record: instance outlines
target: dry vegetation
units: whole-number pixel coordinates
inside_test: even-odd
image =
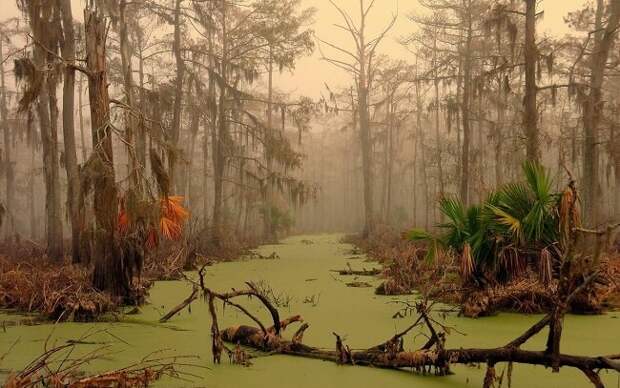
[[[99,347],[82,355],[78,356],[76,350],[79,345],[87,342],[89,337],[99,332],[92,332],[74,341],[70,341],[66,344],[52,346],[48,349],[48,337],[43,353],[33,360],[19,372],[10,374],[4,384],[3,388],[48,388],[147,388],[154,382],[164,377],[179,379],[188,382],[193,378],[198,376],[186,370],[204,368],[194,362],[197,357],[191,356],[168,356],[161,352],[155,352],[137,360],[134,364],[116,370],[93,374],[87,374],[82,371],[84,367],[111,354],[110,349],[105,346]],[[18,351],[18,343],[14,343],[6,353],[0,355],[0,363],[7,353],[13,351]]]
[[[16,260],[0,256],[0,307],[21,312],[38,313],[47,319],[58,320],[81,321],[94,319],[104,313],[112,311],[117,308],[118,304],[110,295],[96,290],[92,285],[90,270],[70,264],[59,264],[55,262],[51,262],[43,257],[37,257],[26,260]]]

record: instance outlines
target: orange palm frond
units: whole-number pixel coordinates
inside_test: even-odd
[[[160,231],[162,235],[169,240],[178,240],[181,236],[181,226],[173,220],[169,219],[163,216],[160,221]]]
[[[157,246],[159,241],[156,229],[153,228],[149,230],[146,241],[146,246],[148,249],[152,249],[156,247]]]
[[[174,221],[179,224],[189,218],[190,214],[188,210],[182,205],[183,200],[183,196],[171,196],[166,198],[162,199],[161,207],[163,216],[169,219]]]
[[[123,209],[121,209],[121,210],[118,217],[118,223],[117,227],[120,234],[126,234],[129,228],[129,218],[127,212]]]

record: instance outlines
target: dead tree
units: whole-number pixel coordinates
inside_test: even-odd
[[[209,304],[210,313],[212,317],[212,341],[214,362],[219,363],[224,351],[232,358],[234,353],[224,342],[246,346],[261,351],[322,360],[343,364],[376,367],[391,369],[413,368],[416,372],[425,373],[432,371],[439,376],[449,374],[451,365],[460,364],[485,363],[492,369],[496,363],[518,363],[536,365],[551,366],[555,368],[570,367],[580,369],[596,387],[604,387],[597,373],[601,370],[611,370],[620,371],[620,355],[611,355],[592,357],[564,354],[551,349],[539,351],[522,350],[521,346],[547,326],[561,327],[562,314],[558,314],[563,308],[555,310],[511,342],[501,347],[485,349],[475,348],[465,348],[451,349],[445,347],[448,328],[437,321],[431,316],[428,304],[424,302],[417,303],[414,307],[419,317],[409,327],[380,344],[364,350],[352,351],[336,333],[336,345],[334,350],[326,350],[311,346],[302,343],[303,334],[310,325],[305,322],[290,340],[283,338],[282,333],[287,326],[296,322],[304,322],[298,314],[282,321],[278,311],[266,297],[251,283],[247,283],[248,289],[236,290],[226,293],[219,293],[205,287],[202,270],[200,283],[203,293]],[[253,320],[258,326],[235,326],[220,330],[215,305],[216,300],[236,308]],[[244,307],[232,300],[241,296],[258,298],[271,314],[272,326],[266,325]],[[404,336],[417,327],[425,327],[428,332],[429,340],[417,350],[404,350]],[[559,302],[559,306],[566,306],[577,290]],[[549,341],[555,344],[555,337],[550,333]]]
[[[363,0],[359,0],[360,18],[359,25],[356,25],[350,15],[330,0],[330,2],[338,12],[344,21],[344,25],[335,25],[339,28],[350,34],[356,46],[356,50],[352,52],[331,43],[321,40],[321,42],[345,55],[347,59],[343,60],[330,58],[323,55],[322,59],[351,74],[356,83],[357,97],[357,110],[359,121],[360,137],[362,156],[363,190],[365,217],[364,235],[372,234],[374,227],[373,177],[372,144],[372,137],[370,127],[370,105],[369,98],[374,78],[376,63],[376,50],[398,19],[395,15],[385,29],[374,38],[369,38],[366,29],[368,16],[376,0],[371,0],[367,6]]]

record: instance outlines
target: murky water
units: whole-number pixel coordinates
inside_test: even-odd
[[[5,332],[0,327],[0,355],[19,338],[18,344],[0,365],[0,382],[6,377],[6,371],[22,367],[42,352],[45,342],[59,344],[97,330],[89,341],[111,344],[111,354],[85,368],[91,371],[102,371],[125,366],[154,351],[168,349],[167,354],[200,356],[200,363],[210,369],[188,370],[201,376],[190,381],[164,380],[157,385],[169,387],[268,387],[272,388],[335,387],[481,387],[485,369],[461,366],[454,368],[455,374],[447,377],[427,377],[405,372],[360,367],[340,366],[327,362],[282,356],[271,356],[254,359],[251,367],[234,366],[225,362],[219,366],[212,365],[210,353],[210,321],[205,302],[194,301],[190,313],[185,311],[165,324],[156,323],[160,316],[189,295],[191,287],[182,282],[158,282],[151,291],[150,304],[143,307],[141,314],[122,317],[122,322],[86,324],[68,323],[31,326],[7,326]],[[341,277],[328,270],[343,268],[349,261],[354,268],[373,266],[360,260],[348,260],[350,246],[339,243],[340,235],[292,237],[282,244],[262,247],[260,251],[264,254],[278,253],[280,260],[254,260],[219,264],[208,269],[207,280],[211,288],[224,291],[232,287],[241,288],[245,281],[263,281],[269,284],[285,306],[280,308],[282,316],[301,314],[310,325],[304,336],[304,343],[327,348],[334,347],[333,331],[343,335],[351,348],[363,348],[378,344],[411,323],[411,318],[393,319],[393,315],[399,308],[395,301],[415,298],[375,296],[372,288],[348,288]],[[600,316],[568,316],[565,323],[563,352],[592,355],[620,353],[620,312]],[[523,332],[540,317],[506,314],[476,320],[456,317],[453,313],[447,319],[448,323],[467,335],[452,334],[448,339],[447,347],[492,347],[504,344]],[[590,387],[589,383],[580,372],[564,369],[557,375],[542,367],[516,366],[513,375],[513,387]],[[252,322],[229,307],[224,313],[220,326]],[[606,373],[603,378],[608,387],[620,387],[620,374]],[[528,344],[530,349],[542,348],[545,339],[543,334]],[[410,335],[405,343],[421,345],[426,338]],[[79,352],[92,351],[102,344],[79,345]],[[15,316],[0,314],[0,321],[15,320]],[[378,281],[372,278],[359,279],[376,285]],[[268,323],[268,318],[262,310],[259,314]],[[501,373],[505,366],[499,364],[496,372]],[[313,245],[302,240],[313,240]]]

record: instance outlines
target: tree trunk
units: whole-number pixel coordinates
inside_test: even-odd
[[[463,126],[463,137],[461,159],[461,167],[460,198],[463,204],[469,205],[470,163],[470,154],[471,132],[470,112],[471,104],[470,105],[472,77],[471,75],[472,69],[471,49],[473,32],[472,25],[472,16],[470,11],[467,12],[467,32],[464,57],[463,70],[463,100],[461,105]],[[471,0],[464,0],[463,1],[465,7],[467,1],[471,7]]]
[[[35,196],[35,189],[36,167],[35,159],[36,153],[36,149],[33,143],[30,148],[31,148],[31,156],[30,171],[28,183],[28,206],[29,210],[30,232],[31,237],[33,240],[37,240],[39,236],[38,229],[38,225],[36,217]]]
[[[139,59],[138,57],[139,68],[138,72],[139,74],[139,99],[141,114],[143,115],[147,115],[146,96],[144,82],[144,59],[143,50],[142,35],[138,33],[137,44],[139,48]],[[139,163],[146,169],[146,130],[144,120],[142,118],[140,124],[136,132],[136,152]]]
[[[70,64],[65,66],[63,92],[63,128],[65,168],[66,169],[68,185],[67,192],[67,202],[71,224],[72,244],[72,260],[75,264],[80,262],[80,244],[81,222],[79,202],[80,183],[76,149],[74,121],[75,100],[74,96],[75,82],[75,69],[71,66],[75,60],[75,40],[73,24],[73,20],[70,0],[64,0],[60,1],[64,36],[62,44],[62,53],[63,59]]]
[[[218,245],[221,243],[223,230],[223,217],[222,213],[223,201],[224,177],[226,161],[227,158],[225,153],[229,144],[228,138],[229,125],[227,109],[228,59],[227,53],[228,49],[227,22],[227,5],[225,0],[222,0],[222,56],[220,65],[219,96],[219,101],[217,108],[217,131],[212,131],[213,160],[214,172],[214,192],[213,215],[213,241]]]
[[[177,192],[181,191],[176,181],[177,147],[180,135],[180,131],[182,110],[183,88],[183,82],[185,71],[185,66],[182,54],[181,41],[181,4],[183,0],[176,0],[175,4],[174,19],[174,33],[173,50],[175,58],[176,66],[175,93],[173,112],[172,131],[171,141],[174,149],[170,152],[168,157],[169,163],[169,173],[171,188]]]
[[[373,191],[372,152],[372,143],[370,126],[368,100],[367,77],[365,65],[361,65],[358,89],[358,99],[359,109],[358,109],[360,129],[360,136],[362,156],[363,192],[365,219],[365,223],[363,233],[364,236],[369,236],[374,230]],[[361,63],[365,62],[364,54],[362,56]]]
[[[605,70],[610,51],[613,49],[616,39],[618,24],[620,20],[620,1],[616,0],[610,1],[610,14],[605,27],[602,26],[602,17],[604,5],[602,0],[599,0],[597,12],[597,29],[596,40],[590,63],[590,91],[583,105],[583,118],[585,138],[584,145],[583,173],[584,201],[584,216],[589,225],[596,226],[600,218],[600,208],[597,204],[600,200],[599,163],[599,127],[601,121],[604,102],[602,100],[602,87],[605,76]]]
[[[274,242],[275,238],[274,233],[274,227],[272,221],[273,189],[271,183],[268,178],[264,191],[264,207],[263,211],[264,229],[264,239],[266,243]],[[268,76],[268,91],[267,114],[267,131],[268,133],[267,140],[274,136],[273,125],[273,50],[270,44],[269,51]],[[273,156],[268,148],[265,154],[267,165],[267,174],[272,174],[273,166]]]
[[[106,24],[102,15],[88,7],[84,11],[84,15],[86,35],[86,57],[89,74],[89,94],[94,156],[94,210],[96,222],[95,247],[95,267],[93,277],[93,284],[97,289],[109,292],[113,295],[123,297],[129,295],[131,279],[126,276],[125,266],[116,237],[118,210],[118,197],[115,179],[110,122],[110,114],[107,75],[106,55],[105,50]]]
[[[88,158],[87,154],[86,137],[84,129],[83,104],[83,85],[84,77],[81,73],[79,77],[78,88],[78,113],[81,145],[82,163],[86,163]]]
[[[61,259],[63,255],[62,219],[60,205],[59,175],[57,134],[53,132],[57,130],[57,126],[54,121],[57,117],[57,110],[53,106],[56,98],[51,98],[50,93],[55,94],[55,84],[53,78],[42,77],[41,91],[38,100],[37,107],[39,119],[43,156],[43,167],[46,195],[46,223],[47,255],[51,258],[57,260]],[[34,58],[36,66],[43,69],[47,63],[47,54],[38,44],[34,49]],[[39,28],[32,29],[36,36],[40,36]],[[52,114],[51,110],[56,110],[56,114]]]
[[[524,113],[524,122],[526,139],[526,156],[528,161],[539,161],[540,156],[539,143],[539,137],[537,125],[538,120],[537,99],[536,70],[537,57],[536,38],[536,0],[525,0],[526,6],[525,47],[524,53],[525,61],[525,95],[524,102],[525,106]]]
[[[8,109],[6,95],[6,89],[4,67],[4,61],[0,65],[0,85],[1,89],[0,102],[0,121],[4,137],[4,156],[3,160],[6,183],[6,189],[5,208],[7,209],[8,219],[5,237],[8,237],[10,233],[14,231],[14,222],[13,213],[15,209],[13,210],[15,194],[15,180],[13,164],[11,152],[12,148],[11,133],[10,127],[8,124]],[[0,53],[4,53],[3,49],[4,35],[0,35]]]
[[[129,40],[127,24],[127,0],[120,0],[119,7],[119,26],[121,63],[122,69],[124,94],[127,106],[134,110],[135,107],[135,95],[133,75],[131,47]],[[135,152],[135,143],[136,121],[134,112],[124,111],[124,118],[125,129],[128,152],[128,174],[131,178],[132,186],[136,189],[140,189],[137,167],[137,156]]]

